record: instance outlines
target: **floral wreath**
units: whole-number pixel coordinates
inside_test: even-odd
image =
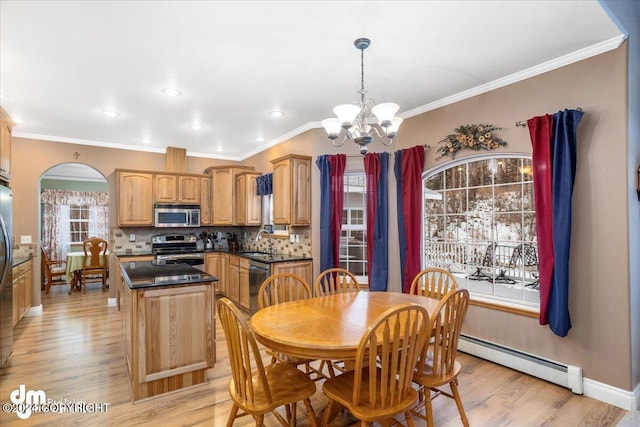
[[[437,144],[444,144],[436,150],[439,154],[436,160],[449,156],[454,159],[457,152],[462,149],[481,150],[490,150],[495,149],[501,146],[506,146],[506,142],[496,137],[492,132],[502,129],[489,124],[473,124],[469,125],[462,125],[455,129],[455,134],[448,135]]]

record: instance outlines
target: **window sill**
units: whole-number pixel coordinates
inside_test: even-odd
[[[476,306],[482,307],[494,310],[501,311],[523,316],[539,319],[539,308],[535,307],[526,307],[518,305],[506,303],[499,303],[493,300],[485,299],[477,296],[471,295],[470,304]]]

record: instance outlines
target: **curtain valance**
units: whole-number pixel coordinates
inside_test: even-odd
[[[43,189],[41,195],[41,203],[46,204],[77,206],[108,206],[109,202],[109,192],[87,192],[66,190],[48,189]]]

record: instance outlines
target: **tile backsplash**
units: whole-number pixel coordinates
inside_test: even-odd
[[[114,227],[111,231],[109,249],[119,254],[145,254],[151,252],[151,239],[153,235],[177,233],[193,233],[197,235],[206,232],[217,236],[214,249],[219,250],[228,250],[227,233],[236,233],[241,250],[248,251],[259,251],[268,252],[269,239],[265,234],[260,240],[256,240],[259,229],[255,227],[202,227],[193,229],[177,228],[168,228],[162,229],[143,227],[120,228]],[[290,233],[298,236],[298,241],[292,243],[289,238],[271,237],[272,244],[278,254],[306,257],[311,257],[311,235],[310,228],[292,228]],[[132,243],[129,235],[134,235],[135,239]]]

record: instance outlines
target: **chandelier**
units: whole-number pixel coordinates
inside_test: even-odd
[[[333,111],[337,118],[326,119],[321,122],[334,146],[342,146],[348,139],[359,145],[361,154],[367,154],[368,146],[376,138],[386,146],[391,145],[403,120],[404,119],[394,116],[400,107],[394,103],[375,104],[372,98],[365,99],[366,91],[364,87],[364,50],[370,46],[370,40],[366,38],[360,38],[354,41],[354,46],[361,51],[361,87],[359,91],[360,99],[352,104],[344,104],[336,106]],[[343,138],[338,142],[342,130],[345,130]],[[372,116],[373,114],[377,120],[377,125],[373,123],[376,121]]]

